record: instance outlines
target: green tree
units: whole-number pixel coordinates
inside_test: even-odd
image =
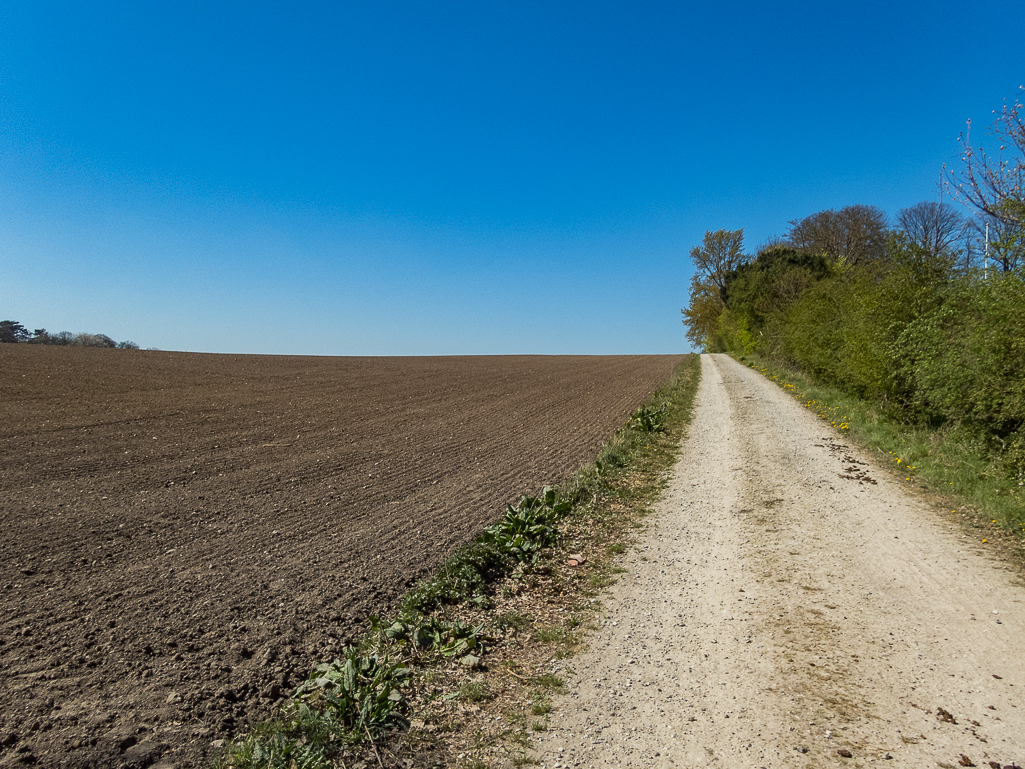
[[[723,310],[723,303],[718,289],[703,278],[702,274],[696,273],[692,276],[688,306],[680,311],[684,314],[683,322],[687,328],[686,335],[694,347],[706,351],[718,351],[717,339],[718,319]]]
[[[30,337],[30,333],[21,323],[11,320],[0,321],[0,343],[15,343],[27,341]]]
[[[706,231],[701,245],[691,249],[690,253],[695,269],[691,282],[688,307],[680,311],[684,314],[683,322],[687,327],[687,337],[695,346],[707,351],[723,350],[719,332],[719,320],[724,308],[724,289],[729,275],[750,258],[743,253],[743,230],[721,230]]]
[[[703,281],[709,283],[722,293],[729,275],[751,258],[743,253],[744,229],[732,230],[721,229],[714,231],[706,231],[702,244],[691,249],[690,256]]]
[[[732,311],[746,313],[754,327],[763,326],[768,316],[783,309],[796,300],[812,281],[823,279],[830,272],[824,257],[799,253],[786,247],[774,247],[762,251],[755,260],[741,265],[727,276],[723,290],[725,303]]]
[[[800,369],[817,379],[865,396],[874,396],[883,392],[886,367],[882,335],[875,321],[877,279],[873,272],[863,268],[840,265],[831,268],[830,274],[820,280],[811,282],[796,301],[770,319],[765,331],[766,345],[776,358]]]
[[[913,383],[913,405],[923,417],[953,425],[972,434],[1004,462],[1011,477],[1025,477],[1025,312],[1025,281],[1016,273],[998,273],[984,280],[977,272],[959,277],[946,286],[940,301],[905,327],[899,339],[904,348],[912,352],[904,362],[905,374]]]

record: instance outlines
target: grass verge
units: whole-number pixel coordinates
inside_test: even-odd
[[[547,730],[552,695],[564,690],[554,665],[580,650],[600,611],[603,592],[622,570],[616,563],[665,485],[690,415],[700,375],[700,358],[693,354],[680,363],[671,377],[600,450],[598,457],[571,477],[532,496],[525,495],[475,541],[459,549],[432,579],[420,583],[405,596],[394,619],[373,618],[365,635],[334,662],[319,664],[275,716],[229,744],[215,763],[216,769],[275,769],[370,766],[391,767],[425,766],[487,767],[531,764],[527,749],[530,732]]]
[[[932,500],[963,520],[968,526],[981,534],[984,543],[1013,538],[1020,547],[1025,535],[1025,480],[1011,478],[1006,470],[989,457],[980,442],[952,427],[937,429],[921,425],[900,424],[888,418],[879,405],[815,382],[801,373],[750,356],[739,360],[768,377],[815,414],[860,445],[874,451],[891,470],[898,482],[929,493]]]

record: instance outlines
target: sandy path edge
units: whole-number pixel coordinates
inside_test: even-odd
[[[1025,590],[1015,575],[925,504],[904,492],[894,480],[762,376],[724,356],[705,356],[694,418],[666,493],[624,564],[629,571],[610,592],[605,616],[587,651],[563,664],[570,694],[557,698],[549,732],[536,737],[534,757],[545,767],[636,766],[810,767],[815,766],[960,766],[964,755],[978,766],[1025,764]]]

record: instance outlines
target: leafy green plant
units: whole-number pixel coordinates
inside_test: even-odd
[[[213,763],[214,769],[318,769],[332,765],[329,761],[330,749],[335,748],[329,735],[325,740],[324,735],[333,733],[333,725],[324,722],[323,714],[317,714],[316,722],[309,718],[297,729],[294,723],[286,725],[281,719],[260,724],[244,737],[227,747],[226,752]]]
[[[465,661],[472,652],[483,652],[486,647],[483,636],[484,623],[474,626],[459,621],[447,622],[437,617],[419,617],[411,622],[395,621],[384,633],[388,639],[407,645],[418,653],[432,651],[447,657],[460,657]]]
[[[521,563],[535,563],[544,548],[554,546],[559,541],[559,533],[556,524],[571,510],[572,504],[569,500],[559,500],[553,487],[545,487],[539,497],[522,496],[517,506],[507,505],[506,514],[495,524],[486,528],[482,537],[484,542],[492,544]]]
[[[364,655],[351,646],[342,659],[316,665],[312,676],[298,688],[279,718],[258,725],[251,732],[229,746],[214,765],[222,769],[309,769],[333,766],[331,759],[344,745],[361,742],[368,738],[376,740],[389,729],[409,727],[405,715],[406,703],[401,687],[410,674],[409,669],[376,655]]]
[[[342,659],[316,665],[310,678],[298,688],[286,716],[301,716],[307,709],[327,713],[347,732],[357,739],[362,739],[365,731],[375,738],[389,729],[409,727],[404,714],[405,700],[400,687],[411,671],[407,668],[375,655],[364,656],[351,648]]]
[[[404,600],[399,614],[404,618],[426,613],[444,604],[456,604],[466,601],[482,607],[486,601],[488,586],[504,573],[507,554],[491,543],[477,541],[461,548],[445,563],[434,578],[422,582],[413,588]]]
[[[664,432],[665,428],[665,421],[667,409],[667,404],[663,403],[658,405],[642,405],[633,415],[630,422],[630,426],[645,433]]]

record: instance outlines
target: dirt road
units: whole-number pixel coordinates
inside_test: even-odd
[[[607,604],[608,612],[587,653],[567,661],[568,694],[558,700],[550,731],[537,741],[537,756],[546,767],[631,766],[811,767],[834,766],[948,767],[1025,765],[1025,589],[1018,578],[940,513],[901,489],[899,482],[759,374],[723,356],[705,356],[695,416],[668,489]]]

